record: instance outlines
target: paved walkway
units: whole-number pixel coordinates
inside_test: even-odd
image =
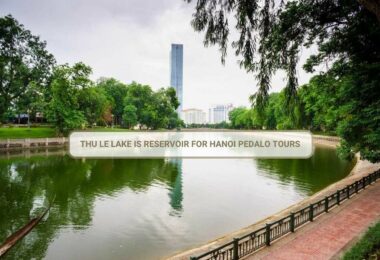
[[[269,247],[262,250],[246,258],[247,259],[284,260],[333,259],[337,259],[341,256],[342,252],[354,244],[363,233],[374,223],[380,220],[380,181],[377,181],[351,199],[342,203],[341,206],[335,208],[327,214],[323,214],[312,223],[300,228],[296,232],[285,237],[275,242]]]

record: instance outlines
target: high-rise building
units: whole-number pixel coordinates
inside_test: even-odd
[[[227,122],[229,122],[229,112],[233,109],[233,105],[231,104],[221,104],[213,106],[209,110],[209,123],[214,124],[220,123],[224,121]]]
[[[203,110],[194,108],[192,109],[186,109],[182,111],[182,115],[183,117],[184,123],[188,125],[193,124],[205,124],[206,122],[206,114]]]
[[[177,111],[180,117],[182,118],[181,111],[182,113],[183,103],[183,45],[181,44],[172,44],[171,46],[170,61],[170,68],[171,72],[170,79],[170,86],[174,87],[176,91],[177,97],[180,103],[179,107],[178,107]]]

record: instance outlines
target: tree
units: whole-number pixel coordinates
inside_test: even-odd
[[[252,129],[254,126],[252,111],[252,109],[248,109],[244,107],[237,107],[239,108],[235,108],[229,112],[229,117],[230,123],[232,128],[237,129]]]
[[[299,53],[303,46],[308,47],[315,44],[320,47],[318,55],[314,56],[309,60],[319,64],[324,60],[345,55],[349,58],[357,52],[368,52],[355,48],[368,46],[380,48],[374,44],[380,41],[372,36],[378,36],[376,32],[372,33],[369,31],[379,26],[375,15],[366,9],[359,3],[370,2],[374,4],[377,0],[367,1],[341,1],[319,0],[292,1],[254,0],[250,1],[238,0],[226,0],[214,1],[197,1],[191,24],[196,31],[205,31],[204,43],[206,46],[217,45],[220,47],[222,63],[226,58],[230,31],[229,14],[235,14],[236,23],[235,27],[238,32],[238,38],[231,45],[237,55],[242,57],[240,65],[249,72],[257,71],[259,90],[253,98],[259,104],[265,103],[270,85],[270,79],[275,71],[281,69],[287,71],[288,83],[286,87],[287,99],[295,95],[297,86],[296,69]],[[360,24],[371,25],[362,32],[358,31],[351,35],[346,34]],[[354,45],[341,41],[348,36],[353,40]],[[339,45],[334,47],[334,43]],[[335,52],[330,50],[335,48]]]
[[[178,108],[179,104],[174,88],[170,87],[171,88],[160,88],[157,92],[153,93],[152,99],[152,103],[149,104],[148,109],[150,115],[149,119],[146,123],[147,126],[153,129],[167,128],[170,122],[171,124],[175,122],[174,119],[176,118],[175,114],[177,114],[176,111],[174,111]],[[178,118],[178,114],[177,116],[177,123],[179,123]],[[173,128],[176,126],[172,125],[170,126]]]
[[[308,84],[306,84],[299,89],[300,102],[303,104],[303,108],[305,115],[309,122],[309,129],[316,131],[323,131],[329,133],[335,133],[340,118],[339,113],[339,106],[343,105],[340,101],[337,93],[342,90],[338,81],[329,74],[325,74],[323,75],[318,75],[313,77]]]
[[[85,89],[90,87],[92,83],[89,77],[92,71],[91,68],[82,63],[77,63],[72,66],[64,65],[58,66],[54,71],[51,89],[52,89],[52,98],[48,106],[47,114],[48,120],[54,124],[60,133],[67,134],[70,130],[84,127],[87,122],[84,113],[80,109],[80,93]]]
[[[153,113],[151,108],[153,100],[153,92],[151,88],[147,85],[143,85],[133,82],[128,86],[128,89],[126,95],[124,99],[124,106],[132,105],[136,108],[136,112],[137,120],[140,125],[140,127],[143,125],[149,126],[151,118]]]
[[[30,99],[31,92],[37,97],[43,94],[48,87],[50,82],[50,78],[55,61],[54,57],[46,51],[46,42],[40,40],[38,36],[32,35],[30,31],[25,29],[23,25],[18,23],[19,22],[10,15],[0,18],[0,118],[13,105],[19,101],[24,102],[23,107],[27,106],[36,101]]]
[[[13,102],[13,106],[11,107],[11,111],[16,114],[16,116],[22,113],[28,113],[31,120],[32,119],[34,118],[36,113],[38,112],[42,112],[45,110],[46,106],[46,101],[45,97],[47,97],[42,93],[40,91],[40,86],[36,85],[33,81],[30,85],[22,95],[14,100]]]
[[[136,115],[137,110],[135,106],[130,104],[127,104],[124,108],[123,118],[123,122],[126,127],[130,129],[130,128],[134,127],[137,123],[137,113]]]
[[[116,123],[116,124],[120,124],[121,122],[124,111],[124,98],[126,97],[127,93],[127,85],[115,79],[111,78],[101,78],[97,83],[97,87],[104,89],[108,99],[112,107],[112,114],[114,115],[114,119]]]
[[[79,109],[85,117],[89,125],[91,126],[98,122],[98,121],[102,121],[109,105],[109,102],[105,93],[104,89],[100,88],[92,87],[85,87],[79,91],[79,95],[78,99],[79,103]]]
[[[169,118],[167,128],[170,129],[180,128],[185,126],[185,125],[184,121],[180,119],[177,112],[173,110],[169,116]]]
[[[342,138],[342,143],[346,147],[345,151],[355,152],[360,151],[362,156],[373,161],[380,161],[380,142],[374,142],[378,139],[372,133],[378,132],[378,124],[377,119],[380,115],[379,111],[374,108],[380,98],[379,92],[374,90],[372,86],[379,82],[372,72],[380,66],[380,40],[379,5],[377,0],[360,1],[338,0],[340,1],[322,0],[289,1],[257,0],[248,1],[240,0],[197,1],[192,22],[193,28],[197,31],[205,31],[205,45],[218,45],[220,49],[223,63],[227,52],[227,46],[229,38],[229,24],[230,13],[235,15],[238,38],[231,44],[236,54],[241,57],[241,67],[250,72],[255,72],[258,83],[258,90],[250,99],[262,112],[268,101],[271,76],[278,70],[284,70],[287,75],[288,81],[284,91],[286,100],[285,106],[298,106],[296,69],[300,51],[311,46],[317,46],[318,50],[316,54],[310,56],[303,67],[308,72],[314,72],[316,66],[328,63],[330,68],[334,68],[333,74],[340,80],[344,79],[354,84],[347,84],[344,96],[351,103],[345,103],[346,108],[341,118],[359,118],[363,111],[371,112],[371,117],[366,120],[355,120],[354,123],[341,124],[338,132]],[[362,135],[361,130],[365,130],[371,137],[367,139],[357,137]],[[366,89],[372,91],[370,97],[363,93]],[[360,82],[352,79],[352,75],[361,78]],[[292,113],[293,109],[287,109],[287,113]]]
[[[136,116],[137,122],[141,127],[144,126],[151,129],[168,128],[174,128],[181,125],[181,123],[175,110],[176,110],[179,105],[174,88],[162,88],[155,92],[147,85],[143,85],[133,82],[128,86],[127,94],[124,100],[124,107],[131,106],[136,107]]]
[[[363,64],[361,65],[349,65],[346,69],[351,72],[337,77],[335,69],[330,72],[333,73],[340,86],[337,92],[338,99],[341,104],[338,114],[340,118],[338,122],[337,133],[341,136],[343,140],[341,144],[341,151],[344,155],[349,156],[356,152],[360,152],[360,156],[373,162],[380,161],[380,87],[380,64]]]

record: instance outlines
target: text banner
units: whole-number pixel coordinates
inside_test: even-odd
[[[82,158],[86,157],[95,158],[171,158],[175,157],[188,158],[309,158],[313,153],[312,133],[305,131],[129,131],[127,132],[72,132],[69,138],[69,146],[70,154],[74,157]]]

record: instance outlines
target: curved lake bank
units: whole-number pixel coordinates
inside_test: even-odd
[[[168,255],[179,250],[195,246],[248,225],[280,210],[296,203],[347,176],[355,163],[338,159],[334,149],[326,147],[317,147],[315,154],[312,158],[304,160],[194,159],[172,160],[75,160],[65,155],[14,157],[7,159],[0,159],[0,205],[2,209],[0,216],[0,241],[24,223],[49,199],[56,195],[55,203],[47,221],[38,226],[8,254],[7,258],[81,259],[85,258],[102,259],[106,258],[119,259],[154,259]]]
[[[311,204],[321,200],[332,194],[336,193],[337,190],[342,190],[348,186],[375,172],[380,170],[380,163],[372,163],[365,160],[361,160],[358,153],[356,157],[357,162],[348,176],[326,187],[320,191],[292,205],[266,217],[257,222],[245,227],[227,234],[204,244],[200,246],[177,253],[166,259],[187,259],[191,256],[196,256],[225,244],[231,241],[236,237],[241,237],[251,233],[263,227],[268,223],[272,223],[287,216],[292,212],[296,212],[310,205]],[[321,145],[325,147],[336,147],[338,141],[330,140],[322,138],[316,142],[314,141],[315,145]],[[263,253],[260,249],[257,253],[252,254],[251,259],[257,256],[260,258],[273,248],[269,247],[263,249]],[[287,241],[287,236],[283,239]],[[301,227],[302,230],[297,232],[297,234],[303,230]]]

